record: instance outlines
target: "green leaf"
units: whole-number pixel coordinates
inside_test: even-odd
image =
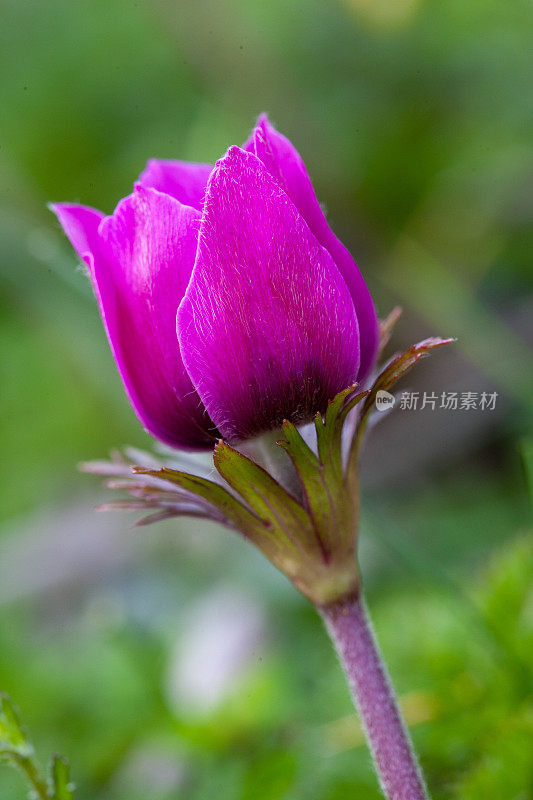
[[[292,423],[285,421],[282,429],[286,438],[277,442],[289,455],[298,473],[303,489],[305,503],[313,522],[324,553],[328,558],[333,552],[336,535],[339,531],[338,527],[332,519],[336,513],[335,500],[338,492],[328,486],[325,466],[308,446],[296,428]]]
[[[55,755],[52,759],[50,768],[52,781],[53,796],[54,800],[73,800],[74,796],[74,787],[70,780],[70,767],[68,761],[61,756]]]
[[[342,459],[342,434],[347,415],[368,392],[355,394],[355,384],[337,394],[328,405],[324,418],[318,413],[315,419],[318,455],[310,448],[294,425],[287,421],[283,424],[284,440],[277,442],[291,458],[300,478],[304,493],[305,502],[328,558],[339,553],[347,556],[353,551],[357,522],[357,487],[347,486]]]
[[[7,761],[24,773],[36,797],[40,800],[73,800],[73,787],[69,781],[69,770],[67,761],[55,755],[51,762],[49,782],[44,778],[34,755],[34,748],[21,723],[19,714],[6,694],[0,693],[0,757]]]
[[[19,715],[8,696],[4,693],[0,693],[0,755],[8,756],[11,754],[17,754],[23,757],[29,757],[33,756],[33,747],[26,734],[22,726]]]
[[[222,441],[215,447],[214,460],[218,471],[230,485],[268,524],[268,529],[255,535],[254,542],[281,571],[307,596],[316,604],[328,603],[352,590],[357,584],[357,577],[353,555],[354,532],[350,537],[350,551],[346,559],[344,549],[339,548],[333,553],[324,546],[326,535],[331,533],[331,516],[325,521],[321,532],[315,518],[309,513],[312,506],[316,510],[325,497],[319,482],[311,485],[313,474],[321,474],[318,460],[307,447],[294,427],[287,423],[285,429],[295,448],[310,465],[306,490],[312,500],[312,504],[305,508],[265,470],[249,458]]]
[[[336,395],[334,399],[329,402],[324,419],[318,413],[315,418],[315,426],[317,437],[318,455],[327,472],[330,482],[341,482],[345,475],[342,460],[342,438],[344,427],[348,414],[361,400],[369,395],[369,390],[355,394],[356,383]]]
[[[202,477],[168,468],[164,468],[157,470],[152,470],[134,467],[135,474],[152,476],[176,484],[191,494],[205,500],[214,509],[218,510],[223,515],[215,518],[239,530],[256,528],[262,521],[251,509],[247,508],[234,497],[228,490],[216,483]],[[209,517],[208,509],[205,516]]]
[[[235,489],[246,502],[263,520],[267,520],[275,535],[284,539],[293,548],[299,543],[307,543],[316,539],[311,520],[303,508],[269,473],[249,458],[227,444],[220,439],[214,450],[214,462],[218,471],[231,487]]]

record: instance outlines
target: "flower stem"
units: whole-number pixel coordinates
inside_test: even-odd
[[[428,796],[416,758],[373,634],[363,601],[359,597],[347,599],[319,609],[344,669],[368,740],[382,789],[387,800],[427,800]]]
[[[41,800],[46,800],[50,797],[45,781],[41,776],[33,758],[28,756],[11,753],[9,755],[12,760],[25,774],[34,791],[35,797]]]

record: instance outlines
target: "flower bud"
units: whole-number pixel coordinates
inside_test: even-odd
[[[261,116],[250,139],[241,147],[234,146],[214,165],[151,160],[131,195],[122,200],[110,217],[85,206],[58,203],[52,206],[73,246],[88,267],[110,344],[128,396],[141,422],[152,435],[171,446],[188,449],[211,449],[217,437],[234,443],[280,427],[285,418],[294,423],[307,422],[343,389],[356,381],[363,383],[375,365],[378,343],[378,323],[370,293],[352,257],[330,229],[316,197],[303,162],[293,145]]]

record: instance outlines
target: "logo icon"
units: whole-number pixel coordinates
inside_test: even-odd
[[[382,412],[390,410],[394,407],[395,401],[395,397],[390,393],[384,390],[379,390],[376,394],[375,404],[377,410]]]

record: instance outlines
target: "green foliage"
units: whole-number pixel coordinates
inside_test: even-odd
[[[53,793],[54,800],[71,800],[74,796],[74,788],[70,778],[70,768],[67,760],[63,757],[55,755],[52,760],[51,770]]]
[[[10,754],[23,758],[33,755],[33,748],[22,729],[21,723],[19,717],[7,695],[0,693],[0,746],[2,755],[6,756]]]
[[[202,800],[219,784],[222,798],[249,798],[253,784],[260,800],[303,800],[311,795],[318,800],[338,799],[348,787],[367,800],[379,800],[360,727],[352,711],[344,680],[320,623],[296,594],[286,593],[259,557],[251,563],[242,543],[228,538],[217,548],[219,533],[213,531],[211,556],[199,558],[184,548],[172,556],[167,580],[162,565],[170,556],[163,551],[157,573],[158,592],[164,587],[164,608],[185,609],[193,604],[200,585],[206,593],[214,575],[231,575],[232,563],[237,569],[233,581],[256,598],[269,597],[270,628],[277,641],[260,643],[250,669],[221,703],[197,716],[170,701],[164,689],[172,658],[172,632],[180,611],[171,614],[169,630],[161,632],[162,616],[141,623],[108,605],[79,623],[85,630],[83,641],[75,629],[62,635],[43,659],[38,639],[21,651],[20,634],[28,623],[18,614],[12,638],[4,631],[0,641],[4,663],[19,664],[23,652],[34,661],[16,676],[5,668],[1,677],[26,697],[40,740],[55,740],[81,768],[78,793],[81,799],[114,798],[173,800],[184,797]],[[436,800],[499,800],[506,784],[516,797],[529,797],[532,778],[529,742],[533,733],[531,640],[533,633],[531,611],[533,550],[529,533],[501,545],[488,566],[455,578],[453,585],[441,584],[436,570],[426,566],[424,582],[408,563],[396,560],[384,574],[385,588],[370,580],[369,595],[375,626]],[[148,772],[125,784],[126,764],[143,762],[153,750],[164,754],[184,772],[183,782],[157,789],[160,756]],[[20,800],[21,785],[10,787],[5,770],[0,772],[0,786],[8,800]],[[152,567],[143,562],[135,592],[142,592],[142,574]],[[375,549],[373,559],[387,556],[388,546]],[[18,746],[27,747],[26,739],[18,735]]]
[[[48,778],[43,777],[35,758],[34,748],[23,727],[18,713],[7,695],[2,693],[0,697],[0,758],[17,767],[24,773],[36,796],[41,800],[74,800],[74,787],[70,780],[70,770],[67,760],[55,754],[50,761]]]

